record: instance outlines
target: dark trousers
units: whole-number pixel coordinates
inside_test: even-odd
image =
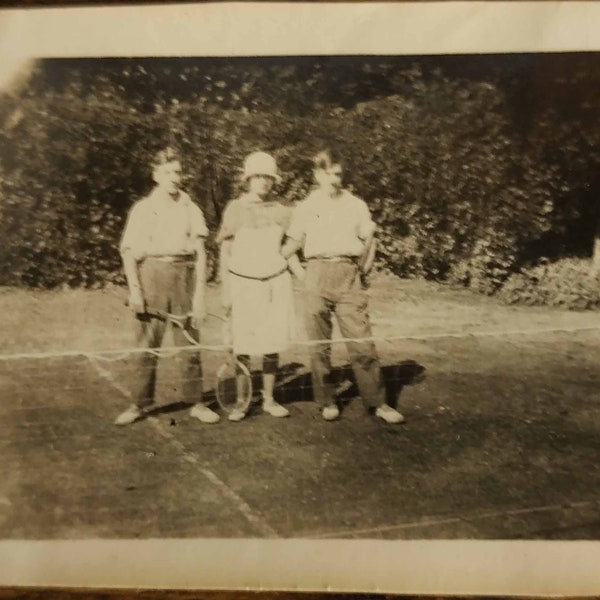
[[[309,260],[306,272],[305,326],[310,340],[330,340],[332,335],[332,316],[335,312],[341,334],[345,338],[367,338],[372,336],[368,310],[368,297],[361,283],[357,265],[349,260],[339,261]],[[346,345],[359,392],[366,407],[378,407],[384,403],[385,392],[381,377],[380,367],[374,343],[370,341],[348,341]],[[331,345],[326,342],[310,346],[314,398],[323,407],[334,403],[335,385],[330,381],[331,363]]]
[[[192,307],[192,299],[195,287],[195,265],[189,262],[171,263],[147,257],[139,266],[139,276],[147,308],[181,315],[189,313]],[[182,400],[191,403],[202,402],[202,369],[200,351],[185,350],[172,359],[179,363]],[[139,407],[145,407],[154,403],[154,397],[158,356],[144,352],[135,355],[135,362],[133,388],[134,397]],[[165,321],[145,315],[139,315],[136,325],[136,339],[138,347],[154,349],[161,346],[167,325]],[[190,346],[182,331],[177,327],[172,327],[175,346]],[[200,332],[190,326],[187,330],[195,340],[200,341]]]

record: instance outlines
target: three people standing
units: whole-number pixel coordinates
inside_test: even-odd
[[[295,321],[291,271],[305,283],[304,316],[309,341],[314,395],[325,420],[335,420],[341,415],[335,400],[335,387],[330,380],[332,319],[334,313],[346,343],[359,391],[366,408],[390,424],[403,422],[402,414],[386,404],[377,352],[371,338],[367,293],[363,286],[363,275],[371,269],[375,251],[375,227],[366,204],[342,186],[343,166],[341,158],[326,150],[315,157],[314,176],[317,188],[293,210],[272,197],[272,189],[280,179],[274,157],[259,151],[245,158],[243,178],[247,191],[227,204],[218,233],[223,305],[230,315],[233,347],[238,359],[249,366],[251,356],[262,356],[262,410],[275,417],[288,417],[289,411],[272,398],[280,354],[293,338]],[[143,347],[158,347],[164,332],[164,323],[144,316],[149,302],[166,311],[191,311],[193,331],[197,340],[204,309],[204,238],[207,234],[201,210],[178,187],[181,166],[178,159],[161,159],[155,169],[156,189],[132,208],[120,246],[130,293],[130,305],[138,318],[138,343]],[[128,424],[140,418],[152,402],[156,357],[142,352],[139,371],[145,379],[138,386],[137,403],[117,418],[116,424]],[[186,372],[199,384],[184,386],[184,397],[195,402],[191,413],[205,423],[216,423],[220,417],[202,402],[200,357],[190,352]],[[227,417],[233,421],[243,420],[246,412],[236,409]],[[308,265],[304,271],[296,255],[302,249]]]

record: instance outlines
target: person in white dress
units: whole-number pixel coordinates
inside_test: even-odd
[[[285,232],[289,226],[292,209],[271,196],[272,187],[280,180],[274,158],[263,152],[254,152],[245,159],[243,178],[248,190],[238,198],[230,201],[225,208],[217,238],[220,248],[220,262],[223,304],[230,317],[233,349],[239,361],[249,366],[251,356],[262,356],[262,410],[273,417],[286,417],[290,412],[273,397],[276,374],[279,366],[279,355],[288,345],[295,329],[292,280],[288,266],[301,277],[303,272],[296,255],[287,260],[280,253]],[[244,410],[236,409],[229,414],[229,420],[240,421],[246,416]]]

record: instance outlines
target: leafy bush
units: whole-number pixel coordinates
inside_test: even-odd
[[[51,287],[62,285],[94,287],[123,281],[118,245],[127,214],[132,204],[152,188],[150,162],[156,151],[168,143],[180,148],[184,162],[185,188],[204,211],[211,233],[216,233],[225,203],[240,192],[241,167],[246,154],[257,149],[273,152],[280,162],[283,181],[278,191],[283,199],[291,202],[305,196],[310,186],[310,170],[306,168],[306,139],[312,139],[307,119],[177,104],[149,113],[141,113],[113,92],[97,93],[82,97],[77,90],[68,89],[58,93],[45,92],[42,96],[32,96],[10,106],[5,97],[3,105],[4,127],[0,129],[0,232],[3,242],[0,252],[0,284]],[[216,274],[217,249],[211,236],[207,244],[209,276]]]
[[[99,62],[37,71],[32,84],[19,96],[0,96],[0,284],[39,286],[96,286],[123,281],[118,244],[127,211],[151,186],[149,162],[156,150],[168,143],[182,149],[186,189],[203,210],[211,233],[217,230],[225,203],[240,192],[241,165],[246,154],[259,149],[276,155],[283,180],[276,193],[289,204],[304,198],[311,186],[311,156],[325,145],[338,146],[346,160],[347,184],[367,201],[379,226],[378,266],[403,276],[422,277],[462,284],[487,294],[495,293],[518,268],[550,253],[548,245],[562,256],[571,231],[580,232],[574,225],[582,220],[583,207],[594,203],[585,173],[594,151],[595,137],[589,136],[584,154],[567,121],[561,121],[564,140],[571,140],[559,156],[543,150],[557,146],[550,138],[557,130],[548,114],[534,127],[528,139],[515,126],[505,89],[494,83],[446,76],[441,72],[381,65],[379,69],[349,64],[296,67],[274,64],[243,73],[234,65],[213,64],[207,71],[195,64],[159,65],[152,71],[132,59],[121,64]],[[215,273],[217,250],[212,237],[208,241],[209,270]],[[587,203],[574,200],[582,188],[589,189]],[[329,84],[333,73],[344,83],[343,90]],[[376,79],[382,86],[378,91],[369,92]],[[298,110],[291,110],[290,103],[297,96]],[[593,223],[595,214],[590,207],[588,222]],[[306,67],[309,78],[297,79]],[[180,81],[188,81],[182,94]]]
[[[114,97],[80,98],[72,94],[48,94],[43,98],[30,98],[20,102],[18,122],[0,132],[2,179],[0,183],[0,235],[3,241],[0,259],[0,282],[4,284],[50,287],[61,285],[89,287],[121,280],[120,260],[117,249],[126,214],[132,202],[150,189],[150,158],[164,142],[164,124],[134,111],[124,102]]]
[[[591,261],[582,259],[566,258],[550,264],[544,263],[524,269],[520,272],[511,276],[504,284],[498,295],[500,299],[511,304],[542,305],[561,307],[575,310],[596,309],[600,307],[600,279],[593,273]]]
[[[493,293],[518,265],[527,245],[545,233],[550,226],[552,187],[555,181],[549,168],[525,155],[513,138],[502,93],[490,84],[450,81],[440,75],[426,82],[417,81],[411,97],[394,96],[360,105],[343,117],[350,136],[347,142],[351,164],[352,183],[357,191],[369,201],[381,229],[380,261],[396,273],[405,276],[415,275],[467,285],[485,293]]]

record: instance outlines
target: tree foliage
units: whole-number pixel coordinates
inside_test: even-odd
[[[0,284],[52,287],[58,285],[93,286],[122,281],[117,245],[130,204],[150,190],[149,158],[164,144],[178,145],[184,155],[185,187],[203,210],[212,233],[216,231],[225,202],[240,192],[239,174],[245,154],[259,149],[275,153],[283,176],[278,194],[290,204],[303,198],[311,186],[310,157],[324,145],[339,146],[346,159],[347,183],[368,202],[380,227],[379,265],[405,276],[419,276],[460,283],[491,294],[511,275],[541,259],[590,253],[598,216],[600,149],[600,94],[592,84],[598,76],[597,60],[589,55],[564,58],[516,56],[512,59],[492,57],[392,58],[213,59],[41,61],[21,91],[0,96],[0,234],[3,240]],[[212,266],[216,250],[212,240],[208,241]]]

